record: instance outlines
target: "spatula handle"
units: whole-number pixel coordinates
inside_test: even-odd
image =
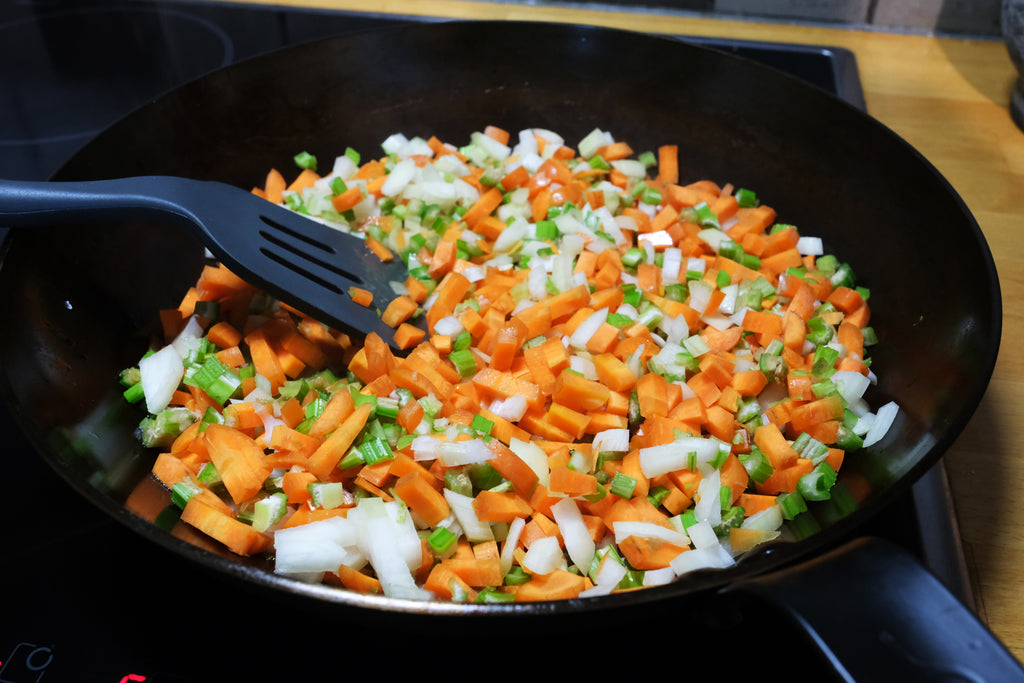
[[[142,176],[111,180],[57,182],[0,180],[0,224],[9,227],[27,227],[66,221],[122,218],[159,212],[173,215],[188,221],[192,220],[190,213],[177,198],[190,180],[155,176]]]

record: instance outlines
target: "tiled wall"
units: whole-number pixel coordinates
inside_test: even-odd
[[[886,31],[946,34],[998,38],[1000,34],[999,20],[1001,0],[609,0],[597,0],[598,4],[608,4],[641,8],[684,11],[750,19],[784,20],[856,26]],[[560,0],[566,5],[585,0]]]

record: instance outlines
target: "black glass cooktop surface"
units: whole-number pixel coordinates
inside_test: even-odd
[[[579,650],[572,633],[561,643],[541,642],[522,632],[509,643],[484,633],[469,639],[443,633],[400,633],[394,624],[340,624],[265,601],[245,589],[194,569],[127,530],[81,498],[33,452],[5,410],[0,412],[8,481],[4,495],[8,523],[3,526],[0,592],[0,683],[115,683],[126,681],[312,680],[323,675],[492,675],[510,668],[528,674],[554,673],[542,653],[546,650],[565,660],[565,671],[593,677],[598,652]],[[136,107],[178,85],[235,61],[300,42],[422,18],[196,2],[76,3],[28,0],[0,5],[0,163],[0,178],[45,179],[95,134]],[[971,602],[952,509],[941,463],[900,501],[885,528],[865,530],[897,542],[912,552],[967,604]],[[681,649],[697,661],[725,667],[738,644],[755,640],[761,648],[784,648],[798,638],[770,615],[727,618],[699,605],[682,618],[683,630],[658,629],[643,642],[645,663]],[[682,37],[688,40],[751,58],[805,79],[861,108],[865,106],[853,54],[841,49]],[[817,680],[829,680],[827,668],[811,654],[801,665]],[[618,662],[633,675],[652,676],[633,654]],[[617,637],[627,637],[634,625],[606,624],[611,648]],[[634,618],[669,618],[660,611]]]

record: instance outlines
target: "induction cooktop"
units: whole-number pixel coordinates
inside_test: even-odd
[[[321,676],[491,676],[517,670],[532,676],[560,673],[599,676],[594,652],[579,651],[570,632],[561,643],[540,642],[528,632],[498,639],[495,634],[403,633],[395,622],[355,624],[312,615],[249,592],[246,588],[196,570],[130,532],[79,497],[31,448],[4,409],[0,415],[10,486],[6,487],[0,595],[0,683],[88,683],[274,680],[312,680]],[[200,2],[64,2],[56,0],[25,0],[0,6],[0,148],[0,175],[13,179],[46,179],[89,139],[130,111],[176,86],[243,59],[297,43],[406,22],[440,20],[378,14]],[[682,615],[658,609],[628,619],[678,619],[680,628],[657,628],[643,639],[644,660],[618,660],[633,675],[643,675],[644,663],[669,654],[684,661],[725,666],[741,643],[764,651],[791,646],[801,638],[771,615],[722,615],[716,606],[695,603]],[[887,524],[866,531],[896,542],[913,553],[969,607],[973,603],[945,475],[941,462],[898,502]],[[855,57],[844,49],[675,36],[778,68],[865,109]],[[810,653],[791,677],[830,680],[828,665]],[[595,624],[610,633],[609,646],[631,641],[636,623]],[[541,654],[557,651],[557,663]]]

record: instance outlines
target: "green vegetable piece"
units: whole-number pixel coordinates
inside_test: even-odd
[[[293,159],[296,165],[301,169],[315,171],[317,167],[317,160],[315,156],[307,152],[303,151],[295,155]]]

